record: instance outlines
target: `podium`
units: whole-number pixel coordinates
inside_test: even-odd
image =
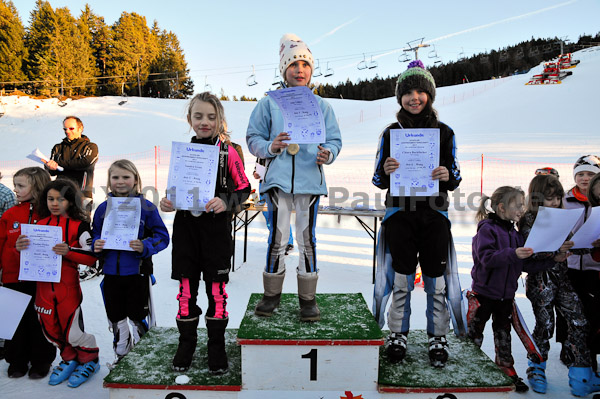
[[[317,300],[321,313],[321,322],[301,322],[297,294],[282,294],[280,306],[270,318],[254,316],[254,309],[263,294],[251,294],[240,328],[226,330],[226,348],[229,360],[229,370],[225,375],[213,376],[208,371],[206,347],[206,329],[198,329],[198,344],[191,368],[183,373],[172,371],[171,362],[177,348],[179,335],[176,328],[156,327],[150,330],[124,359],[105,377],[104,387],[109,389],[110,399],[154,398],[159,399],[264,399],[353,398],[402,399],[410,392],[411,398],[435,398],[447,393],[459,394],[460,398],[506,397],[514,388],[509,378],[472,342],[460,340],[452,334],[448,335],[450,358],[445,368],[437,369],[430,366],[427,351],[427,333],[422,330],[411,330],[408,336],[408,355],[402,363],[392,363],[388,359],[383,346],[388,332],[381,331],[361,294],[317,294]],[[190,379],[186,384],[177,384],[175,380],[182,373]]]

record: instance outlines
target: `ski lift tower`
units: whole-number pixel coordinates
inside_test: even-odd
[[[424,37],[423,38],[417,39],[407,42],[408,48],[402,49],[403,52],[410,52],[410,51],[414,52],[415,56],[415,60],[418,60],[418,52],[420,48],[425,48],[431,46],[429,44],[423,43]]]

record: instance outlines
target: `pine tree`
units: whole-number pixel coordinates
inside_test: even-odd
[[[14,4],[10,1],[0,0],[0,82],[22,81],[26,79],[23,70],[23,62],[26,55],[26,51],[23,38],[25,31]],[[6,88],[13,89],[19,86],[18,84],[1,84],[1,88]]]
[[[150,67],[150,75],[148,80],[144,87],[144,95],[156,97],[171,98],[187,98],[193,94],[193,82],[189,76],[189,72],[183,51],[182,50],[178,38],[173,32],[159,29],[157,21],[154,21],[152,32],[158,43],[159,50],[156,58]]]
[[[158,42],[147,26],[145,17],[134,13],[123,12],[118,21],[111,26],[111,32],[109,44],[109,57],[107,61],[107,70],[109,75],[119,77],[112,80],[114,86],[126,93],[138,95],[138,75],[141,84],[147,80],[150,68],[158,53]]]
[[[88,42],[92,52],[93,59],[95,66],[95,71],[94,75],[101,78],[107,76],[107,65],[109,46],[109,39],[110,31],[104,20],[104,17],[96,15],[87,3],[79,19],[79,23],[82,28],[82,33]],[[120,94],[120,91],[110,91],[108,86],[106,86],[106,79],[98,79],[99,84],[96,90],[96,94],[102,95],[115,94]]]
[[[56,24],[56,16],[49,2],[40,0],[37,0],[35,8],[31,12],[29,25],[26,30],[25,39],[25,45],[27,50],[26,65],[26,73],[30,81],[37,81],[32,85],[35,90],[39,89],[43,92],[49,94],[52,87],[56,88],[56,81],[53,79],[48,79],[48,74],[46,70],[52,62],[51,45],[51,40],[55,36]]]

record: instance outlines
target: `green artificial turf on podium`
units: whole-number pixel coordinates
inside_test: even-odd
[[[206,329],[198,329],[198,344],[191,367],[187,372],[176,372],[171,369],[172,360],[177,348],[179,335],[177,328],[154,327],[146,334],[127,356],[120,361],[117,365],[104,379],[105,384],[158,385],[156,386],[175,385],[175,378],[180,375],[187,375],[190,379],[189,386],[241,386],[241,350],[236,340],[237,330],[231,329],[226,330],[226,350],[229,362],[229,370],[225,375],[215,376],[209,373],[207,362],[207,351],[206,346],[207,340]]]
[[[378,384],[386,386],[414,388],[448,388],[471,387],[475,388],[490,387],[505,387],[513,385],[510,378],[505,375],[487,355],[470,340],[461,340],[452,333],[447,335],[449,347],[449,360],[444,368],[435,368],[430,365],[428,355],[428,338],[425,330],[411,330],[408,336],[407,356],[401,363],[391,363],[388,358],[383,345],[380,349],[379,372]],[[386,336],[390,333],[385,331]]]
[[[262,294],[253,293],[250,298],[245,314],[238,331],[238,339],[277,340],[373,340],[382,339],[383,335],[365,301],[360,293],[348,294],[316,294],[317,302],[321,312],[321,320],[317,322],[301,322],[300,317],[300,308],[297,294],[282,294],[280,306],[271,317],[263,317],[254,315],[254,308],[261,298]]]

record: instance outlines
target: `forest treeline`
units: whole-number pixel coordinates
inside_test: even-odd
[[[76,18],[67,7],[53,9],[48,1],[37,0],[34,9],[30,12],[29,25],[25,28],[12,1],[0,0],[0,89],[6,91],[19,90],[32,95],[56,96],[123,95],[139,95],[147,97],[186,98],[193,94],[193,85],[184,55],[177,37],[173,32],[160,29],[157,20],[149,28],[145,17],[136,13],[123,12],[115,23],[107,25],[102,16],[95,14],[88,4]]]
[[[487,80],[498,77],[527,72],[533,67],[544,61],[556,58],[561,52],[561,40],[557,37],[542,39],[532,39],[500,50],[477,54],[470,57],[463,57],[456,61],[447,63],[438,63],[428,68],[435,80],[437,87],[453,85],[468,82]],[[385,78],[376,78],[355,83],[348,81],[334,85],[326,84],[313,87],[314,92],[322,97],[362,100],[373,100],[395,96],[395,88],[398,75]],[[569,53],[593,45],[600,45],[600,32],[594,36],[588,35],[581,35],[576,43],[563,43],[563,53]],[[426,51],[420,52],[420,58],[431,62]]]

